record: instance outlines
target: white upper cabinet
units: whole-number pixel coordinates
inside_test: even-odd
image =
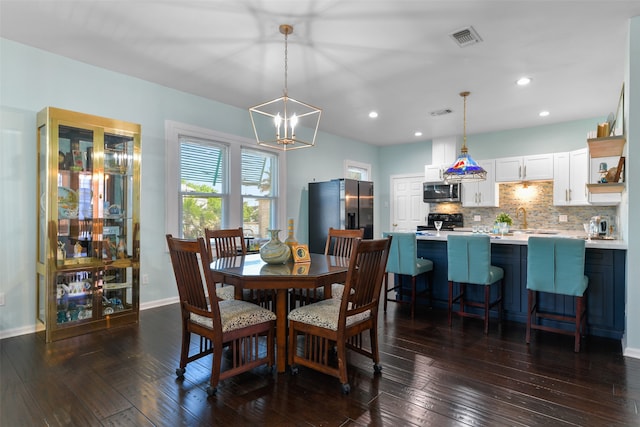
[[[443,181],[443,175],[446,170],[456,159],[459,153],[461,145],[459,137],[453,136],[454,137],[436,138],[432,140],[432,163],[425,166],[425,182],[436,182]]]
[[[462,183],[462,205],[465,207],[495,207],[499,206],[499,194],[498,185],[495,181],[495,160],[482,160],[477,162],[487,173],[487,178],[485,181],[466,183]]]
[[[553,197],[554,205],[559,206],[580,206],[589,205],[588,198],[587,185],[589,172],[588,165],[588,150],[585,148],[578,150],[554,154],[554,176]]]
[[[495,178],[496,182],[540,181],[541,180],[553,180],[553,154],[543,154],[541,155],[535,155],[520,157],[512,157],[496,159],[496,169]]]
[[[436,165],[425,165],[425,182],[438,182],[443,181],[443,174],[446,169],[448,167],[442,164],[438,164]]]

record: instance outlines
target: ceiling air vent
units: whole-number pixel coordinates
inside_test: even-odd
[[[463,47],[481,42],[482,38],[478,34],[475,29],[471,26],[458,30],[450,34],[450,37],[461,47]]]
[[[439,110],[436,110],[429,113],[432,116],[440,116],[452,113],[452,110],[450,109],[443,109]]]

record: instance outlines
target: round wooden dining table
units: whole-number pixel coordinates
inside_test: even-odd
[[[220,258],[211,263],[211,269],[216,282],[235,286],[235,298],[242,299],[242,289],[274,290],[276,294],[276,362],[278,374],[286,371],[287,339],[288,290],[293,288],[300,289],[312,289],[320,286],[324,286],[324,294],[326,298],[331,298],[331,284],[336,283],[345,283],[350,258],[337,257],[329,255],[310,253],[310,262],[301,263],[267,264],[261,260],[259,254],[250,254],[242,256]]]

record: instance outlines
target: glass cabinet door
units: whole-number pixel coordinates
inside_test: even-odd
[[[101,278],[98,285],[102,288],[101,308],[100,315],[105,316],[133,310],[133,270],[130,266],[126,268],[107,268],[99,273]]]
[[[94,166],[93,157],[95,132],[90,129],[61,125],[58,128],[57,202],[57,242],[56,261],[61,264],[75,264],[87,262],[97,255],[97,248],[94,239],[94,219],[99,216],[95,209]]]
[[[102,192],[103,196],[102,216],[104,220],[103,239],[103,259],[124,259],[132,255],[133,237],[133,178],[132,167],[134,140],[132,136],[104,133],[104,180]]]
[[[56,274],[56,323],[60,325],[64,324],[75,323],[93,318],[94,294],[94,276],[93,271],[88,270],[86,271],[76,271]]]

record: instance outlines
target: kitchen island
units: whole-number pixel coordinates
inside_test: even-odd
[[[593,240],[586,242],[585,274],[589,277],[589,285],[587,293],[588,305],[588,334],[617,339],[623,338],[625,320],[625,278],[626,244],[618,240]],[[546,230],[536,234],[529,231],[517,232],[501,237],[492,235],[492,264],[504,269],[504,316],[509,320],[525,323],[527,316],[527,293],[526,286],[527,264],[527,245],[528,237],[535,236],[583,238],[584,234],[563,231],[555,232]],[[417,235],[418,249],[418,256],[432,260],[434,264],[433,305],[446,309],[448,296],[447,259],[447,236],[452,233],[456,234],[465,233],[457,231],[450,232],[442,231],[438,237],[435,232],[421,232]],[[575,314],[574,298],[560,295],[541,294],[540,305],[546,310],[554,311],[560,314]],[[482,296],[478,287],[468,287],[469,297],[480,300]],[[418,290],[423,288],[425,283],[419,281]],[[429,302],[425,300],[418,303],[426,306]]]

